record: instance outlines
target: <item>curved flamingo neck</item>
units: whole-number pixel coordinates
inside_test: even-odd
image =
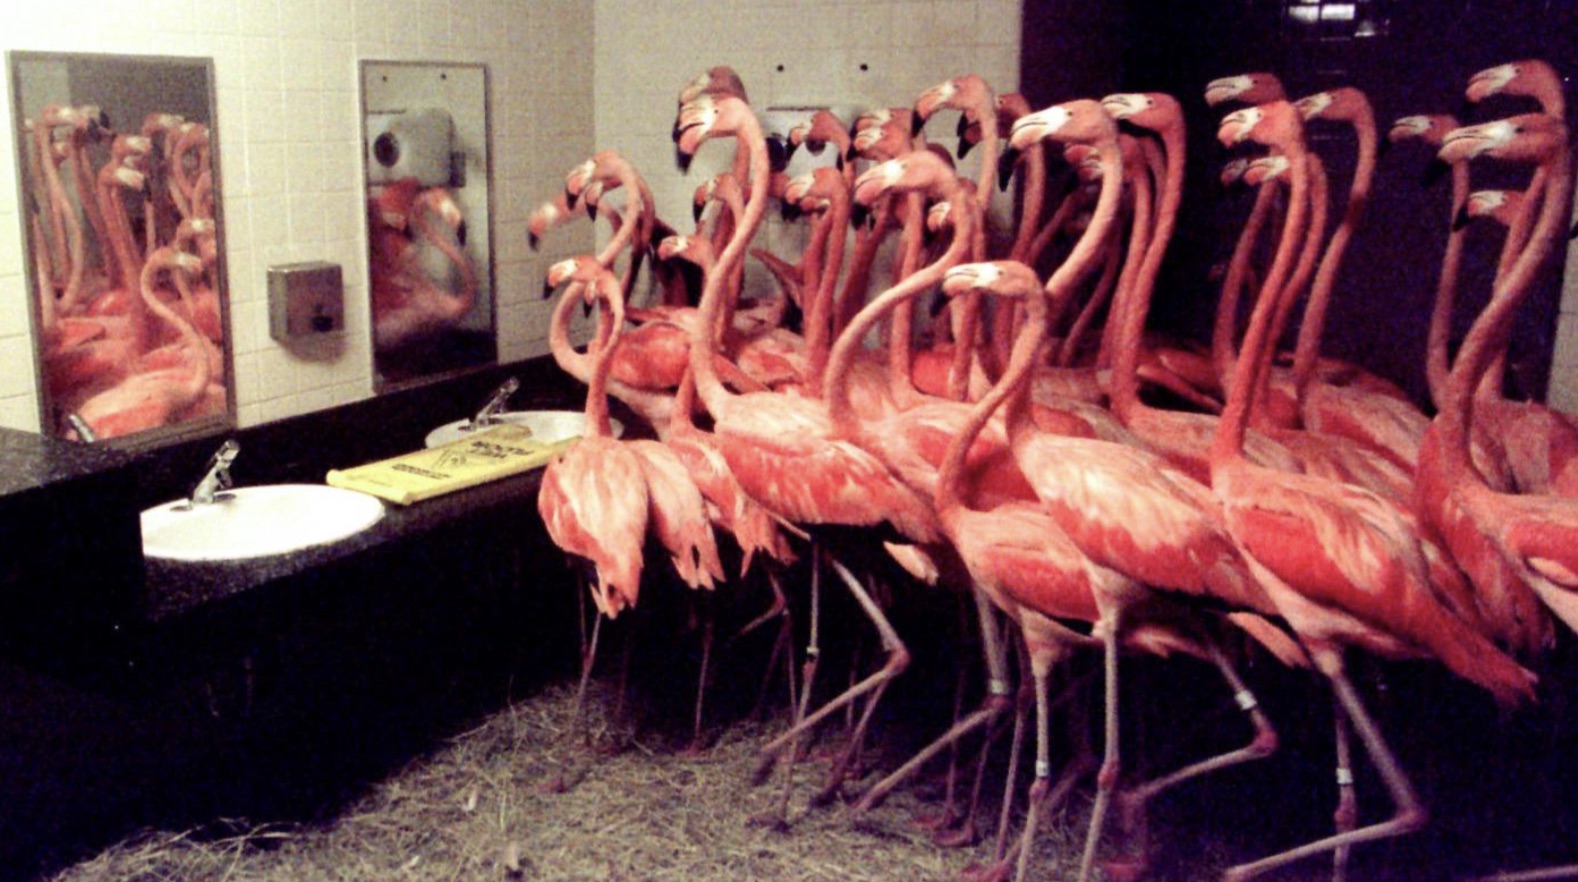
[[[1284,280],[1288,273],[1303,232],[1308,208],[1309,171],[1303,146],[1295,141],[1285,145],[1291,179],[1289,207],[1275,257],[1263,283],[1251,317],[1241,351],[1240,366],[1246,369],[1237,371],[1231,384],[1210,453],[1212,471],[1242,457],[1252,401],[1257,397],[1259,388],[1269,375],[1269,366],[1275,343],[1271,333],[1272,320],[1282,294]]]
[[[1300,415],[1299,410],[1283,415],[1274,414],[1268,405],[1270,368],[1299,298],[1313,275],[1329,215],[1328,181],[1323,162],[1312,152],[1306,154],[1306,167],[1309,179],[1309,217],[1299,258],[1282,291],[1276,294],[1277,303],[1271,324],[1271,347],[1266,368],[1268,380],[1260,386],[1254,406],[1255,418],[1270,424],[1281,424],[1289,428],[1296,428]],[[1301,329],[1300,341],[1305,339]],[[1310,306],[1306,303],[1306,316]],[[1318,343],[1318,335],[1312,339]]]
[[[964,468],[969,449],[996,411],[1006,404],[1011,410],[1027,413],[1027,400],[1034,368],[1040,361],[1047,334],[1045,295],[1030,285],[1016,299],[1025,304],[1027,319],[1014,340],[1009,359],[1002,376],[973,406],[964,424],[952,439],[940,465],[934,496],[935,508],[940,512],[963,508]],[[1005,299],[999,306],[1012,302]]]
[[[973,214],[964,202],[970,197],[960,188],[951,187],[949,200],[956,227],[947,249],[935,261],[912,273],[868,302],[851,320],[833,343],[827,364],[825,397],[834,425],[847,426],[856,419],[850,392],[850,375],[856,355],[863,347],[866,336],[886,314],[936,285],[948,269],[960,263],[970,247],[974,222]]]
[[[1153,225],[1152,210],[1154,203],[1149,170],[1136,168],[1131,176],[1133,216],[1129,251],[1124,261],[1107,327],[1104,331],[1096,362],[1099,367],[1112,367],[1109,394],[1114,410],[1122,420],[1139,406],[1138,381],[1139,348],[1150,301],[1150,291],[1144,287],[1144,268],[1154,247],[1150,245],[1160,230]]]
[[[690,357],[698,394],[708,410],[716,415],[729,395],[711,362],[718,343],[713,332],[721,315],[728,280],[736,266],[742,262],[745,251],[764,217],[770,173],[768,151],[759,126],[748,105],[740,101],[741,112],[736,134],[739,144],[747,149],[751,183],[745,206],[728,244],[716,258],[711,271],[705,275],[698,311],[701,318],[691,330]]]
[[[1280,187],[1276,182],[1268,181],[1259,186],[1253,206],[1237,241],[1224,278],[1214,323],[1211,349],[1213,363],[1221,389],[1230,389],[1234,381],[1238,360],[1236,345],[1239,307],[1243,293],[1247,287],[1253,253],[1272,214]]]
[[[1348,199],[1342,219],[1328,244],[1313,283],[1295,349],[1292,372],[1299,411],[1305,407],[1319,355],[1319,347],[1336,279],[1348,245],[1363,219],[1371,191],[1375,169],[1378,137],[1373,111],[1367,100],[1354,93],[1353,100],[1359,102],[1348,118],[1357,138],[1358,152]]]
[[[1456,162],[1451,165],[1452,194],[1449,233],[1434,301],[1428,325],[1425,373],[1432,401],[1438,410],[1446,405],[1450,370],[1448,348],[1457,288],[1460,276],[1466,227],[1456,223],[1467,203],[1470,185],[1468,169],[1464,163]]]
[[[148,311],[173,328],[194,357],[190,359],[194,370],[182,389],[184,400],[188,402],[195,401],[207,388],[212,378],[212,366],[206,352],[205,340],[189,321],[182,318],[156,295],[153,289],[154,277],[161,270],[168,269],[173,275],[184,271],[179,253],[168,247],[161,247],[143,265],[140,278],[140,294]]]
[[[437,210],[425,204],[418,204],[414,219],[414,228],[418,235],[440,250],[455,267],[460,277],[459,290],[454,292],[440,290],[441,295],[435,304],[442,318],[452,321],[466,314],[474,305],[478,288],[478,280],[475,269],[466,253],[461,249],[454,237],[438,227],[429,216]]]
[[[1456,455],[1466,461],[1469,455],[1469,430],[1473,409],[1473,392],[1499,353],[1505,350],[1516,314],[1531,289],[1535,276],[1565,231],[1567,208],[1565,198],[1547,197],[1543,202],[1538,219],[1532,229],[1529,242],[1505,274],[1499,275],[1489,303],[1471,327],[1460,349],[1447,385],[1447,402],[1438,416],[1448,434],[1448,444]],[[1541,167],[1551,194],[1566,194],[1571,186],[1570,158],[1564,142]]]
[[[611,277],[601,277],[596,281],[588,283],[600,287],[598,298],[603,304],[598,313],[598,327],[593,346],[593,370],[588,385],[586,408],[587,437],[612,437],[608,400],[608,384],[618,341],[624,321],[622,297],[617,284]]]
[[[833,335],[834,299],[845,250],[846,236],[851,211],[849,190],[835,186],[829,193],[830,205],[826,212],[825,257],[820,268],[820,277],[806,321],[805,336],[808,359],[807,385],[814,396],[820,397],[829,361],[829,352]]]

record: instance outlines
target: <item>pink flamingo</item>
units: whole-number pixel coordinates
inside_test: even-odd
[[[1239,882],[1303,857],[1408,832],[1424,824],[1424,813],[1412,786],[1344,672],[1343,649],[1353,644],[1390,657],[1428,656],[1441,660],[1450,670],[1486,688],[1500,701],[1511,703],[1532,697],[1533,675],[1518,666],[1438,601],[1430,583],[1429,568],[1416,536],[1399,513],[1374,494],[1350,485],[1257,466],[1245,458],[1243,445],[1252,400],[1267,377],[1272,343],[1268,330],[1281,283],[1267,284],[1250,320],[1240,376],[1235,378],[1211,452],[1212,488],[1221,502],[1230,534],[1278,610],[1308,650],[1318,670],[1329,679],[1339,705],[1356,730],[1395,805],[1392,819],[1347,831],[1229,870],[1225,877]],[[1249,135],[1289,158],[1292,194],[1287,227],[1298,229],[1307,210],[1307,178],[1300,117],[1292,105],[1282,100],[1227,116],[1218,135],[1227,144]],[[1295,242],[1285,232],[1270,273],[1273,282],[1285,276]]]
[[[179,366],[133,373],[114,386],[83,401],[74,411],[92,428],[98,438],[109,438],[166,425],[177,420],[209,393],[213,375],[203,336],[152,292],[154,277],[158,272],[193,273],[201,271],[201,260],[195,256],[163,246],[150,255],[143,268],[141,282],[144,299],[150,312],[177,332],[186,343],[187,362]]]
[[[1531,231],[1530,244],[1498,281],[1494,297],[1472,328],[1450,374],[1442,409],[1426,434],[1419,474],[1418,508],[1438,527],[1455,556],[1474,579],[1497,636],[1519,651],[1530,652],[1544,647],[1552,638],[1550,624],[1538,600],[1570,625],[1578,621],[1578,608],[1570,588],[1576,583],[1562,572],[1561,552],[1534,565],[1527,550],[1509,544],[1509,538],[1540,534],[1560,536],[1572,518],[1572,504],[1544,494],[1521,496],[1498,491],[1483,478],[1469,454],[1472,423],[1484,412],[1494,421],[1497,412],[1484,411],[1473,390],[1478,388],[1497,354],[1496,347],[1505,347],[1514,313],[1526,295],[1529,282],[1566,220],[1560,199],[1548,199]],[[1548,180],[1569,178],[1565,125],[1546,114],[1527,114],[1510,119],[1454,130],[1445,137],[1439,156],[1450,163],[1482,155],[1541,162]]]
[[[407,223],[415,235],[410,248],[389,240],[387,231],[375,233],[373,264],[378,266],[392,255],[383,250],[395,244],[392,274],[374,282],[374,341],[379,348],[400,346],[448,328],[467,314],[475,303],[478,286],[476,271],[459,238],[465,217],[448,191],[438,187],[421,190],[411,201]],[[454,288],[435,280],[433,269],[455,274]],[[442,265],[429,268],[421,247],[430,247]]]

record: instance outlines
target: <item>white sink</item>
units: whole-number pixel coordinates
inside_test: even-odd
[[[494,415],[495,424],[505,422],[524,426],[530,429],[533,439],[548,444],[583,435],[585,431],[585,416],[583,412],[567,410],[557,411],[544,410],[540,411],[507,411]],[[425,446],[431,448],[463,439],[475,432],[484,430],[490,426],[473,427],[468,419],[448,423],[433,430],[426,436]],[[622,433],[622,425],[616,420],[610,420],[613,436],[618,438]]]
[[[233,560],[283,554],[347,538],[372,526],[384,516],[384,505],[374,496],[325,485],[283,484],[240,488],[217,494],[215,503],[192,506],[185,500],[172,501],[143,511],[140,516],[144,552],[147,557],[189,561]]]

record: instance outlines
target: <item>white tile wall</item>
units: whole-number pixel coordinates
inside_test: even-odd
[[[760,114],[775,106],[829,106],[862,110],[882,106],[911,106],[922,91],[958,74],[978,73],[1000,93],[1018,89],[1020,13],[1018,0],[715,0],[704,4],[653,3],[636,0],[596,0],[596,147],[618,149],[645,175],[657,201],[659,214],[677,227],[689,228],[691,197],[697,185],[728,165],[733,143],[704,144],[686,176],[675,169],[670,135],[679,88],[715,64],[730,64],[741,76],[753,106]],[[948,112],[927,124],[930,139],[951,144],[955,117]],[[829,160],[795,158],[792,174]],[[961,172],[974,177],[978,150],[962,163]],[[770,284],[752,265],[749,284]]]
[[[539,298],[543,258],[525,249],[524,221],[533,204],[550,195],[568,166],[592,150],[593,7],[582,0],[54,0],[9,11],[0,48],[213,57],[215,73],[237,398],[242,426],[347,403],[372,394],[361,187],[358,58],[486,62],[492,78],[490,113],[495,141],[495,270],[500,298],[500,358],[511,360],[545,352],[542,330],[548,307]],[[37,430],[38,418],[12,155],[0,148],[0,426]],[[264,290],[267,265],[312,258],[341,262],[347,284],[348,329],[335,345],[306,353],[284,349],[269,338]],[[585,250],[590,234],[566,228],[555,239],[558,248]],[[14,141],[9,113],[2,113],[0,144]]]

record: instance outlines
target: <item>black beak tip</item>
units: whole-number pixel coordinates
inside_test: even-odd
[[[970,153],[974,146],[972,142],[962,137],[958,141],[955,154],[958,159],[962,160]]]
[[[1389,138],[1383,137],[1378,140],[1376,151],[1377,160],[1384,157],[1389,153],[1394,143]]]
[[[590,318],[593,312],[593,302],[584,300],[581,305],[583,318]]]
[[[782,136],[775,134],[766,140],[769,158],[769,167],[772,171],[781,172],[785,170],[789,164],[790,146]]]
[[[798,205],[788,201],[785,201],[780,203],[780,216],[783,221],[788,222],[794,222],[800,219],[803,213],[801,209]]]
[[[872,214],[869,207],[859,203],[852,205],[850,217],[852,225],[858,229],[862,227],[871,228]]]
[[[1569,240],[1578,240],[1578,224],[1576,224],[1570,232],[1568,236]]]
[[[947,307],[950,302],[950,298],[946,294],[937,293],[932,297],[928,307],[928,317],[934,320],[938,318]]]
[[[550,299],[555,289],[555,288],[545,277],[542,290],[542,299],[545,300]]]
[[[1451,225],[1452,232],[1456,232],[1464,228],[1471,222],[1471,217],[1465,204],[1456,214]]]
[[[923,129],[925,124],[925,119],[916,111],[912,109],[911,116],[910,135],[911,139],[918,137]]]
[[[534,252],[538,251],[540,246],[540,238],[536,233],[528,232],[528,244],[530,249]]]
[[[700,224],[705,210],[705,203],[692,203],[692,216],[695,223]]]
[[[598,211],[597,206],[592,200],[582,200],[582,206],[588,218],[595,221]]]
[[[997,183],[1000,191],[1007,191],[1011,182],[1017,164],[1020,158],[1020,152],[1012,147],[1005,148],[999,160],[997,172]]]
[[[681,174],[688,174],[693,158],[692,154],[687,153],[682,150],[676,149],[675,156],[676,165]]]
[[[1450,168],[1449,164],[1438,158],[1433,158],[1426,167],[1422,179],[1422,185],[1427,188],[1433,186],[1446,176]]]

